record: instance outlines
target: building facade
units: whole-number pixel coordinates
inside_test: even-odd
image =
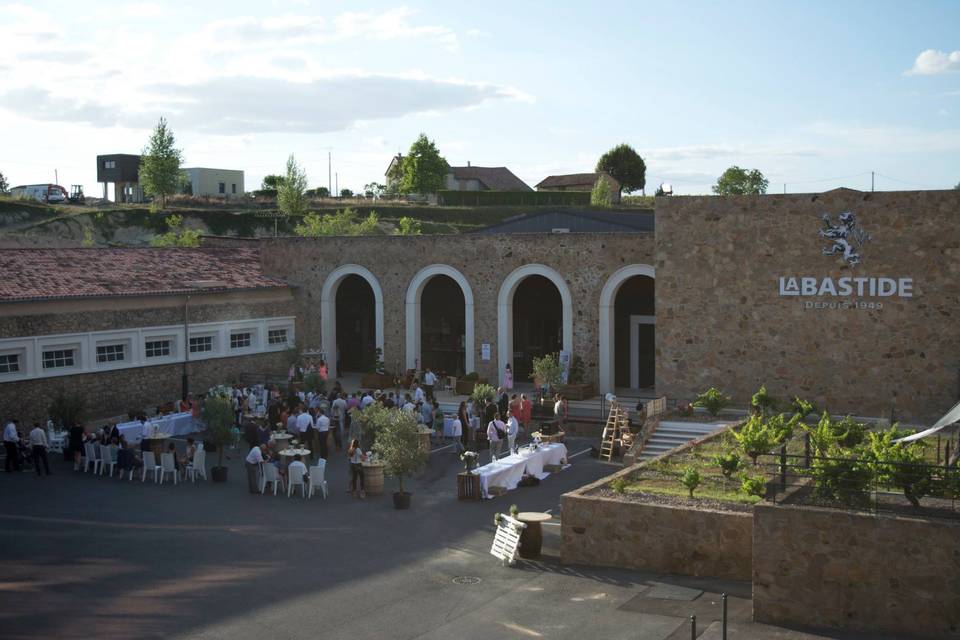
[[[110,199],[117,203],[138,203],[143,202],[144,196],[143,190],[139,182],[139,174],[140,156],[135,154],[110,154],[97,156],[97,181],[103,185],[103,199]],[[114,185],[112,194],[109,189],[110,184]]]
[[[183,168],[191,187],[192,195],[230,199],[240,197],[245,194],[244,185],[244,172],[240,170],[205,168]]]

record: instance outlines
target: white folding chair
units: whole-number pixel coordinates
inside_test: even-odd
[[[162,485],[164,478],[168,473],[171,474],[174,484],[176,485],[178,481],[178,474],[173,453],[161,453],[161,466],[160,479],[159,483]]]
[[[327,483],[324,478],[326,461],[325,459],[320,458],[315,466],[310,468],[308,494],[308,498],[312,498],[314,492],[314,488],[318,487],[322,492],[324,499],[327,499],[328,491]]]
[[[94,474],[98,474],[100,467],[100,461],[97,457],[96,451],[96,445],[90,442],[84,443],[85,457],[84,472],[86,472],[91,466]]]
[[[301,492],[301,497],[306,497],[306,487],[304,481],[304,471],[299,468],[294,468],[288,467],[287,474],[288,475],[287,488],[288,497],[291,497],[294,489],[299,487]]]
[[[265,494],[266,485],[269,483],[273,483],[273,491],[274,495],[277,495],[278,486],[281,484],[281,481],[277,467],[270,463],[261,463],[261,494]]]
[[[207,478],[205,468],[205,451],[202,449],[198,449],[194,454],[193,462],[186,465],[186,475],[192,482],[196,482],[197,476],[201,476],[205,481]]]
[[[101,476],[109,465],[109,476],[112,477],[116,466],[116,452],[110,445],[100,445],[99,449],[100,451],[101,464],[100,469],[100,474]]]
[[[161,466],[157,464],[155,453],[151,451],[143,451],[143,468],[141,481],[144,482],[148,472],[152,473],[154,482],[159,482],[161,470],[162,470]]]

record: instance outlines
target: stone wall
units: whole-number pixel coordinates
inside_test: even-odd
[[[50,401],[59,391],[80,393],[86,397],[89,420],[123,414],[132,409],[151,408],[180,397],[182,388],[182,363],[166,364],[6,382],[0,383],[0,409],[3,415],[19,418],[22,423],[45,418]],[[184,299],[181,295],[108,299],[86,299],[6,304],[0,307],[0,337],[7,338],[176,325],[182,324]],[[276,291],[204,294],[191,297],[189,314],[190,324],[256,318],[290,316],[296,312],[289,290]],[[190,389],[202,392],[215,384],[234,382],[243,373],[285,375],[289,365],[287,354],[283,351],[194,361],[189,362]]]
[[[833,510],[759,504],[755,507],[753,538],[753,620],[760,622],[826,627],[931,638],[960,638],[960,522],[881,517]]]
[[[957,319],[960,296],[960,191],[864,193],[846,189],[814,195],[658,198],[656,206],[657,392],[684,401],[707,387],[720,386],[742,406],[763,382],[771,393],[782,398],[803,397],[836,413],[888,415],[893,407],[898,417],[925,421],[941,416],[957,401],[960,384],[960,324]],[[833,277],[865,277],[914,278],[913,297],[829,296],[780,296],[779,277]],[[829,214],[836,226],[839,213],[850,211],[870,238],[861,249],[862,261],[853,267],[839,257],[822,255],[830,243],[819,236],[822,215]],[[858,301],[882,305],[883,309],[829,308],[829,303]]]
[[[515,269],[526,264],[537,263],[553,268],[562,275],[571,292],[573,308],[573,353],[582,357],[587,369],[587,381],[597,382],[599,308],[601,291],[610,276],[621,267],[635,263],[652,264],[654,249],[653,234],[628,234],[584,233],[580,234],[500,234],[344,237],[307,239],[297,238],[265,239],[260,246],[265,273],[284,278],[295,287],[299,310],[297,330],[301,346],[319,349],[321,342],[320,301],[326,277],[336,268],[349,263],[361,265],[373,272],[384,292],[384,361],[391,370],[396,362],[405,363],[405,296],[412,279],[424,267],[437,263],[452,266],[465,276],[473,292],[475,315],[475,351],[476,371],[494,381],[500,378],[497,360],[499,289],[505,278]],[[491,344],[491,360],[481,361],[482,343]]]
[[[562,496],[561,563],[597,566],[608,566],[683,575],[718,577],[748,581],[751,575],[752,517],[750,513],[728,512],[671,505],[632,502],[588,494],[592,489],[608,484],[611,479],[634,472],[631,468]]]

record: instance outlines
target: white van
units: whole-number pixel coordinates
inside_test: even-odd
[[[61,186],[53,184],[39,184],[35,185],[23,185],[12,188],[10,193],[14,197],[20,197],[29,198],[48,203],[62,203],[67,201],[68,197],[67,191]]]

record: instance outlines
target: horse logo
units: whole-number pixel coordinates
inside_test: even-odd
[[[829,246],[822,248],[822,254],[828,256],[840,255],[848,265],[855,266],[861,262],[861,251],[863,247],[871,238],[856,221],[853,212],[844,212],[839,214],[837,224],[834,224],[829,214],[823,214],[821,218],[823,225],[819,232],[819,236],[830,241]]]

